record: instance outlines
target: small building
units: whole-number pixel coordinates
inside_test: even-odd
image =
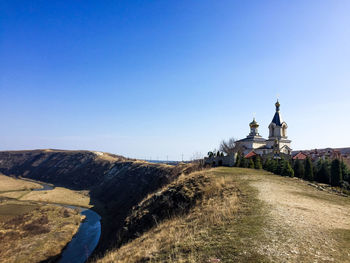
[[[258,154],[253,151],[249,152],[246,156],[245,154],[244,158],[249,159],[254,157],[258,155]]]
[[[295,160],[305,160],[308,156],[302,152],[300,152],[296,154],[292,159]]]

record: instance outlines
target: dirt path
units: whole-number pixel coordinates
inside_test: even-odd
[[[318,190],[310,186],[305,182],[297,179],[278,177],[280,176],[266,175],[262,176],[254,175],[251,185],[257,188],[259,192],[258,197],[266,204],[267,218],[267,223],[264,229],[264,235],[267,242],[259,245],[258,252],[268,257],[272,262],[350,262],[350,198],[336,195]]]

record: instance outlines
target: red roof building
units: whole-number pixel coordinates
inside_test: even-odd
[[[307,157],[307,155],[302,152],[300,152],[294,156],[293,159],[294,160],[305,160]]]
[[[257,155],[254,151],[251,151],[246,155],[243,157],[248,159],[253,157]]]

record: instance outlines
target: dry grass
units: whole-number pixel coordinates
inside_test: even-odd
[[[17,179],[4,175],[0,175],[0,197],[15,198],[13,199],[32,201],[37,201],[51,203],[63,204],[72,205],[90,208],[91,207],[89,193],[86,191],[76,191],[61,187],[57,187],[52,190],[42,191],[30,191],[33,189],[39,189],[43,186],[27,179]]]
[[[156,226],[117,249],[110,251],[103,257],[94,261],[103,263],[110,262],[168,262],[282,262],[350,262],[350,199],[348,198],[318,190],[301,180],[273,175],[267,172],[248,169],[234,168],[216,168],[195,174],[200,174],[210,178],[210,183],[199,189],[205,193],[200,202],[184,215],[176,216],[157,222]],[[194,174],[178,179],[177,184],[186,185],[188,181]],[[150,210],[146,211],[148,206],[142,206],[154,197],[150,196],[139,205],[147,215]],[[168,188],[164,189],[154,195],[164,195]],[[142,210],[137,213],[142,215]]]
[[[43,187],[41,185],[36,183],[23,180],[14,178],[0,174],[0,192],[15,191],[24,190],[35,189],[39,189]]]
[[[5,199],[1,199],[0,204],[0,262],[39,262],[48,258],[59,255],[61,251],[72,238],[78,229],[81,218],[80,213],[74,210],[53,205],[41,205],[31,202],[23,202],[15,200]]]
[[[57,187],[52,190],[44,191],[32,191],[21,198],[21,200],[41,201],[42,202],[54,203],[72,205],[84,207],[92,207],[90,204],[90,197],[86,191],[75,191],[61,187]]]
[[[16,199],[20,199],[21,198],[25,195],[31,192],[30,190],[25,190],[23,191],[13,191],[0,193],[0,197],[4,197]]]
[[[264,223],[263,215],[260,203],[256,201],[257,192],[247,184],[244,184],[235,177],[231,169],[221,168],[204,171],[181,177],[175,184],[185,185],[189,178],[203,175],[210,179],[208,184],[203,185],[202,189],[196,189],[204,192],[202,201],[186,215],[173,217],[160,223],[149,231],[118,249],[107,253],[102,259],[95,260],[99,262],[214,262],[241,262],[242,257],[251,262],[264,262],[266,258],[257,254],[249,247],[254,244],[256,239],[262,238],[261,229]],[[255,173],[255,170],[236,170],[236,172],[245,172]],[[242,188],[246,194],[241,195]],[[163,189],[158,195],[167,189]]]
[[[0,189],[4,190],[0,195],[0,262],[39,262],[52,257],[58,256],[77,231],[82,218],[79,212],[72,209],[66,208],[60,206],[44,204],[41,202],[50,203],[57,203],[89,207],[90,199],[87,192],[81,191],[80,192],[58,187],[48,191],[33,191],[30,189],[43,188],[40,184],[26,180],[16,179],[0,175]]]

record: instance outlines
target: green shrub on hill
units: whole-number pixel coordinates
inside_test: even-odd
[[[254,159],[254,165],[255,169],[262,169],[261,159],[260,156],[256,156]]]
[[[313,167],[311,159],[308,156],[307,159],[305,161],[305,179],[311,181],[313,181],[314,177],[313,171]]]
[[[300,178],[304,178],[305,174],[305,170],[303,162],[298,159],[294,162],[294,173],[296,177]]]
[[[342,168],[341,163],[338,159],[334,159],[331,164],[331,185],[334,186],[340,186],[340,184],[342,180]]]

